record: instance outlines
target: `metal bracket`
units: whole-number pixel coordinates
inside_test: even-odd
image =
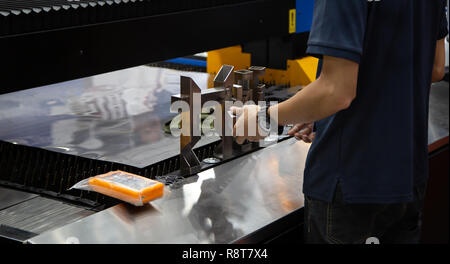
[[[193,150],[194,146],[200,139],[200,113],[195,113],[194,102],[194,94],[199,94],[201,106],[204,102],[213,100],[219,102],[222,108],[222,141],[216,149],[216,155],[223,160],[233,157],[233,137],[225,135],[225,131],[229,129],[225,116],[227,113],[225,107],[225,101],[237,100],[245,102],[252,99],[255,103],[263,99],[263,90],[264,84],[259,84],[259,77],[265,73],[265,67],[252,66],[247,70],[234,71],[234,66],[228,65],[223,65],[217,74],[214,79],[214,88],[210,88],[202,91],[195,82],[189,77],[181,76],[180,94],[172,96],[171,101],[173,103],[181,100],[187,102],[189,106],[189,112],[181,112],[182,120],[188,120],[188,124],[182,124],[182,126],[189,125],[189,135],[180,134],[180,170],[183,175],[196,173],[201,167],[201,163],[198,159]],[[236,78],[237,84],[234,83]]]

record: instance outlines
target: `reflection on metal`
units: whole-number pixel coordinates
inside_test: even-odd
[[[207,87],[209,73],[179,71],[145,66],[141,66],[118,71],[12,93],[0,95],[0,140],[78,156],[119,163],[142,168],[180,154],[179,139],[163,132],[163,124],[175,116],[170,110],[170,96],[179,91],[181,75],[191,78],[202,88]],[[219,140],[219,137],[204,137],[197,143],[197,147]]]
[[[24,201],[0,211],[0,225],[4,225],[38,234],[61,227],[76,221],[94,213],[95,212],[74,206],[58,201],[38,196],[35,197]]]
[[[219,158],[211,157],[212,158],[207,158],[203,160],[204,163],[211,164],[216,164],[220,163],[221,160]]]
[[[445,137],[449,137],[449,84],[446,80],[433,84],[430,90],[429,109],[428,137],[428,144],[430,145],[436,142]]]
[[[4,209],[17,204],[36,197],[38,195],[29,193],[13,190],[0,187],[0,210]]]
[[[44,233],[29,240],[32,243],[64,243],[68,237],[76,237],[80,243],[226,243],[237,242],[245,237],[247,242],[258,242],[248,240],[248,235],[258,231],[269,224],[274,223],[303,206],[302,182],[304,165],[309,146],[310,145],[290,139],[215,167],[183,180],[177,188],[167,188],[164,197],[140,208],[123,204],[118,205],[58,229]]]

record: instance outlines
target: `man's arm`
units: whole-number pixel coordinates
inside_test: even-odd
[[[438,40],[436,44],[436,49],[434,62],[432,74],[432,82],[436,82],[440,81],[444,78],[445,72],[445,38],[441,38],[443,39]]]
[[[303,124],[322,119],[349,107],[356,94],[358,71],[363,49],[368,10],[368,0],[346,0],[344,5],[341,1],[329,0],[314,0],[313,20],[308,41],[308,47],[306,53],[322,59],[322,66],[320,75],[318,79],[304,88],[290,99],[278,105],[270,107],[268,112],[273,118],[278,117],[278,124]],[[233,109],[234,114],[245,113],[236,121],[235,130],[244,128],[250,124],[256,124],[256,119],[247,113],[256,112],[255,106],[244,106],[243,109]],[[251,141],[259,140],[260,136],[252,137],[245,135],[236,137],[236,142],[241,143],[246,137]],[[297,133],[301,126],[297,126],[289,133],[312,137],[311,133]]]
[[[435,55],[433,68],[432,73],[432,82],[437,82],[442,80],[445,74],[445,38],[448,34],[448,23],[446,13],[446,3],[444,3],[441,11],[440,24],[437,33],[436,39],[437,39]]]
[[[336,57],[324,56],[322,70],[319,78],[304,88],[299,92],[288,100],[279,104],[269,108],[269,114],[274,107],[278,107],[278,123],[281,125],[301,123],[307,123],[322,119],[349,107],[356,94],[357,80],[358,76],[359,64],[353,61]]]

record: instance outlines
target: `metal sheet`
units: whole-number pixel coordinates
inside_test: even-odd
[[[93,211],[67,204],[54,200],[41,197],[37,197],[7,208],[1,211],[0,212],[0,225],[5,225],[37,234],[63,226],[64,226],[94,213]]]
[[[33,198],[37,197],[39,195],[18,191],[4,188],[0,187],[0,210],[7,208],[11,206],[15,205]]]
[[[449,83],[445,81],[441,81],[433,84],[430,91],[429,122],[428,144],[431,144],[445,137],[449,136]]]
[[[116,162],[141,168],[169,158],[179,154],[179,139],[163,132],[163,125],[176,114],[170,113],[170,96],[179,92],[180,75],[192,77],[202,89],[207,87],[209,73],[187,72],[153,67],[141,66],[123,70],[32,89],[8,94],[0,95],[0,140],[101,160]],[[219,139],[215,137],[202,139],[197,146],[207,144]]]
[[[165,196],[147,206],[139,208],[123,204],[108,209],[61,228],[37,236],[29,240],[32,243],[64,243],[69,238],[84,243],[229,243],[244,237],[302,207],[304,203],[302,191],[303,169],[309,145],[290,139],[224,164],[186,179],[179,188],[166,190]]]

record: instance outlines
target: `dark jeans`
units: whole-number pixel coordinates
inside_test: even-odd
[[[378,240],[380,244],[402,244],[419,243],[421,223],[421,217],[426,187],[426,183],[415,187],[415,201],[408,203],[386,204],[346,204],[343,200],[340,184],[338,184],[332,203],[328,203],[305,196],[305,243],[318,244],[362,244]]]

